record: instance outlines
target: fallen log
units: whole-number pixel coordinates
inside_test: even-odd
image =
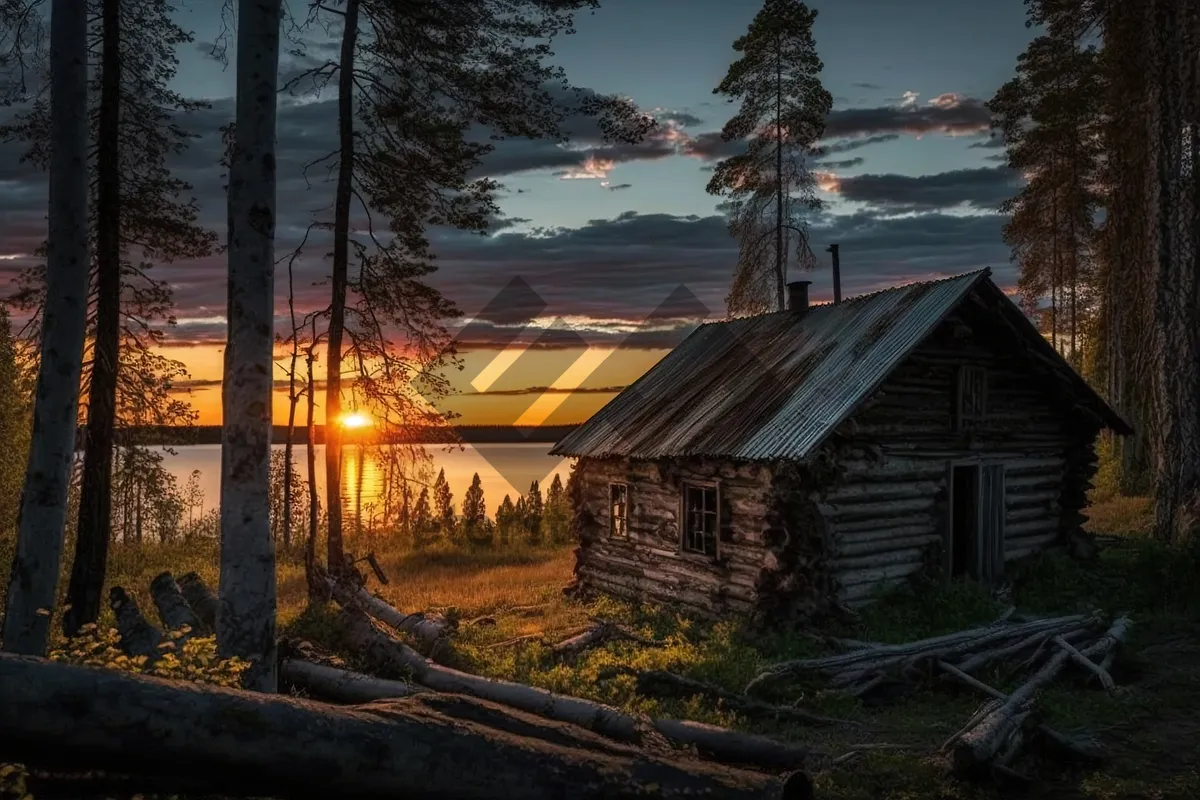
[[[127,655],[144,657],[150,662],[158,660],[163,652],[160,646],[164,640],[162,635],[145,617],[138,606],[136,600],[121,587],[115,586],[110,589],[109,604],[115,616],[117,629],[120,636],[120,647]]]
[[[472,696],[561,722],[573,724],[620,742],[642,744],[651,730],[668,737],[681,746],[698,746],[707,757],[728,763],[744,764],[771,769],[794,769],[804,764],[809,752],[807,748],[753,735],[670,720],[648,719],[588,700],[556,694],[540,688],[468,674],[434,663],[378,628],[367,615],[354,607],[343,607],[338,618],[339,626],[358,652],[381,671],[411,675],[414,681],[437,691]]]
[[[1004,661],[1015,657],[1023,652],[1032,648],[1036,649],[1055,634],[1043,632],[1037,632],[1012,644],[976,653],[957,664],[957,668],[967,673],[972,673],[993,663]],[[1066,640],[1077,639],[1087,635],[1089,630],[1083,626],[1067,630],[1063,635]]]
[[[454,626],[444,617],[438,614],[425,614],[419,613],[405,614],[369,592],[364,588],[351,586],[345,582],[326,577],[332,597],[342,606],[353,605],[357,606],[370,615],[397,631],[411,635],[422,645],[435,646],[452,633]]]
[[[1115,683],[1105,668],[1095,663],[1082,653],[1064,638],[1060,636],[1054,639],[1055,644],[1065,650],[1075,663],[1092,673],[1106,690],[1110,691],[1115,689]]]
[[[164,631],[182,633],[176,641],[180,644],[188,639],[201,633],[204,626],[185,598],[180,587],[170,572],[163,572],[152,580],[150,587],[150,593],[164,626]]]
[[[1084,614],[1016,624],[997,622],[981,627],[902,644],[880,644],[823,657],[783,662],[768,667],[747,685],[745,692],[751,694],[784,677],[809,674],[826,677],[836,686],[851,685],[888,668],[911,666],[920,660],[936,659],[949,660],[985,647],[997,646],[1010,639],[1024,638],[1036,633],[1057,632],[1065,626],[1076,626],[1087,622],[1090,618]]]
[[[614,632],[611,626],[604,624],[596,624],[575,635],[561,641],[551,647],[551,653],[557,657],[572,656],[591,648],[599,645],[611,638]]]
[[[721,702],[726,708],[750,717],[764,718],[809,725],[855,725],[852,721],[823,716],[792,706],[775,705],[739,695],[717,686],[663,670],[638,671],[627,667],[613,667],[600,671],[601,680],[620,674],[631,675],[636,679],[636,691],[643,696],[682,698],[705,696]]]
[[[1003,703],[971,730],[965,733],[954,746],[953,759],[955,770],[961,773],[971,773],[994,761],[998,753],[1012,733],[1020,714],[1024,712],[1038,691],[1055,679],[1071,657],[1066,650],[1060,649],[1024,683],[1012,692]],[[1127,617],[1119,617],[1097,642],[1080,652],[1089,658],[1106,653],[1124,639],[1130,622]]]
[[[312,693],[317,699],[344,704],[354,704],[367,703],[383,699],[401,698],[428,691],[424,688],[410,683],[376,678],[351,671],[299,659],[286,658],[280,661],[280,678],[289,685]]]
[[[664,758],[601,740],[586,748],[587,732],[493,706],[489,712],[525,723],[527,732],[548,731],[541,736],[515,734],[458,717],[434,713],[418,696],[349,708],[286,697],[163,680],[147,676],[50,662],[38,658],[0,654],[0,752],[35,769],[99,769],[200,783],[210,791],[234,795],[285,798],[341,797],[464,800],[504,797],[508,800],[537,800],[550,797],[592,799],[716,797],[738,800],[812,798],[812,784],[801,772],[781,779],[696,761]],[[570,747],[547,740],[553,730],[575,743]]]
[[[179,579],[178,584],[185,599],[198,618],[204,625],[207,632],[215,632],[219,606],[217,598],[196,572],[191,572]]]

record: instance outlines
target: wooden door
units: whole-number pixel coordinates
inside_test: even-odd
[[[1005,564],[1005,470],[1003,464],[984,464],[980,472],[978,510],[979,514],[978,535],[975,561],[978,579],[984,583],[992,583],[1003,577]]]

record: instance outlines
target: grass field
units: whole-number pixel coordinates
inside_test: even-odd
[[[403,611],[439,609],[467,621],[488,615],[495,625],[463,625],[454,640],[452,659],[473,672],[515,680],[648,713],[689,718],[812,743],[835,755],[864,740],[904,746],[904,750],[874,752],[840,766],[819,759],[813,766],[821,797],[842,800],[992,797],[994,791],[951,779],[937,746],[964,723],[979,704],[980,697],[947,685],[929,686],[886,706],[873,708],[815,686],[794,686],[776,699],[861,723],[861,729],[819,729],[757,724],[702,701],[664,701],[638,696],[630,677],[602,679],[605,667],[662,668],[740,691],[765,663],[817,652],[811,640],[783,633],[751,635],[732,623],[701,624],[666,611],[603,600],[587,605],[566,600],[560,592],[571,576],[573,556],[571,549],[464,551],[436,548],[420,552],[377,552],[390,584],[368,586]],[[1068,768],[1053,763],[1039,767],[1033,796],[1101,800],[1124,798],[1192,798],[1200,795],[1200,580],[1200,550],[1163,548],[1147,539],[1149,504],[1142,499],[1122,499],[1093,508],[1091,527],[1098,533],[1123,536],[1122,544],[1105,549],[1095,564],[1081,565],[1057,554],[1039,557],[1014,571],[1014,601],[1023,612],[1068,612],[1087,607],[1135,613],[1135,636],[1114,671],[1124,690],[1110,695],[1098,689],[1057,687],[1045,693],[1040,704],[1050,723],[1065,731],[1081,728],[1100,736],[1115,756],[1102,767]],[[833,632],[858,638],[901,642],[992,620],[1002,608],[986,593],[966,583],[908,588],[865,610],[859,621]],[[216,548],[211,542],[188,546],[117,548],[112,556],[111,582],[130,589],[148,609],[147,582],[162,569],[180,574],[194,569],[216,586]],[[337,646],[337,632],[324,608],[306,608],[303,572],[297,564],[279,566],[280,621],[285,633]],[[620,620],[665,645],[653,648],[615,641],[564,664],[551,657],[547,645],[580,630],[596,617]],[[987,679],[1003,690],[1001,675]]]

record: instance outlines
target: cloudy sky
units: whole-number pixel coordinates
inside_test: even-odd
[[[684,286],[693,313],[720,315],[737,250],[705,189],[714,161],[728,152],[718,133],[733,109],[711,93],[735,55],[731,46],[760,7],[760,0],[604,0],[603,9],[577,19],[577,33],[556,44],[556,58],[576,86],[626,96],[659,119],[659,128],[639,146],[608,147],[588,120],[569,121],[573,143],[499,141],[483,171],[502,182],[501,217],[489,237],[439,232],[434,238],[441,268],[433,281],[470,317],[516,278],[543,300],[544,352],[518,359],[515,349],[498,357],[495,343],[469,354],[466,375],[475,376],[474,395],[455,402],[467,422],[502,424],[544,418],[559,401],[541,391],[546,386],[591,388],[573,402],[570,417],[585,417],[661,356],[671,337],[644,336],[617,359],[604,357]],[[815,33],[834,107],[827,125],[820,184],[829,209],[810,221],[821,268],[811,278],[817,302],[832,296],[825,245],[840,243],[844,291],[849,294],[991,266],[1002,286],[1014,282],[997,208],[1018,186],[989,137],[985,102],[1007,78],[1032,34],[1024,25],[1023,0],[908,0],[839,0],[820,4]],[[193,183],[207,224],[220,232],[225,218],[218,127],[233,118],[234,65],[223,66],[208,55],[220,28],[216,0],[195,0],[179,19],[197,38],[184,52],[176,89],[212,104],[185,121],[201,137],[178,162],[179,175]],[[333,97],[282,98],[279,113],[279,215],[277,256],[290,252],[314,217],[328,210],[332,191],[321,170],[303,177],[302,166],[334,148]],[[219,423],[220,344],[224,331],[224,263],[220,258],[159,268],[175,287],[178,320],[167,352],[188,364],[202,423]],[[5,280],[29,262],[45,231],[45,175],[17,162],[20,149],[0,144],[0,275]],[[319,246],[295,265],[299,310],[324,307],[319,283],[329,270]],[[280,275],[277,307],[283,322],[287,286]],[[523,369],[501,369],[516,359]]]

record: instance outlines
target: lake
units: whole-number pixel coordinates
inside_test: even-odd
[[[439,469],[444,469],[456,510],[461,511],[462,498],[475,473],[479,474],[489,517],[493,515],[506,493],[514,498],[528,490],[531,481],[539,480],[544,494],[555,474],[560,474],[564,486],[569,476],[571,460],[549,455],[553,442],[516,443],[468,445],[463,447],[440,445],[416,446],[430,455],[432,471],[425,479],[431,482]],[[343,448],[342,493],[347,517],[356,516],[356,510],[381,505],[388,450],[392,445],[348,445]],[[220,481],[220,445],[175,446],[175,454],[164,453],[164,464],[183,487],[194,471],[199,471],[199,482],[205,498],[205,510],[218,505]],[[317,459],[316,480],[318,491],[324,506],[325,486],[324,444],[315,446]],[[296,446],[293,455],[297,476],[306,477],[305,447]],[[283,453],[284,445],[273,445],[273,451]]]

